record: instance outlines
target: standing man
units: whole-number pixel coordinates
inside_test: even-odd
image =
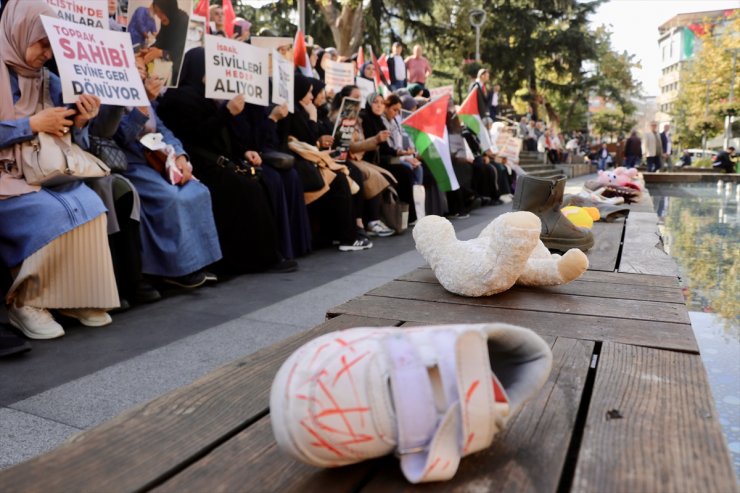
[[[625,167],[628,168],[639,166],[642,158],[642,142],[636,130],[632,130],[625,144],[624,154],[625,158]]]
[[[421,45],[416,44],[413,49],[413,56],[408,57],[405,61],[406,68],[408,76],[407,75],[408,84],[419,84],[423,90],[427,87],[425,86],[427,78],[432,74],[432,68],[428,60],[423,56]]]
[[[476,80],[471,83],[468,89],[468,93],[474,90],[477,90],[478,108],[481,119],[490,118],[489,110],[491,101],[491,92],[488,90],[487,85],[490,75],[487,69],[482,68],[478,71]]]
[[[660,135],[662,146],[664,151],[662,156],[665,163],[668,171],[672,171],[673,168],[671,156],[672,152],[672,143],[670,129],[670,124],[665,124],[663,132]]]
[[[498,112],[500,97],[500,86],[498,83],[494,85],[492,94],[491,99],[491,103],[490,116],[495,123]]]
[[[658,172],[661,167],[661,158],[664,153],[660,134],[657,133],[658,123],[654,121],[650,123],[650,129],[645,132],[643,143],[643,155],[646,157],[648,170],[650,172]]]
[[[407,77],[407,72],[405,63],[402,57],[402,46],[400,42],[394,42],[392,46],[392,53],[388,60],[388,65],[391,85],[391,89],[395,91],[395,90],[406,87]]]

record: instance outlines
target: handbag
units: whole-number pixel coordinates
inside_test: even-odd
[[[304,192],[312,192],[320,190],[324,187],[324,179],[317,164],[311,162],[303,159],[296,159],[294,166],[303,185]]]
[[[264,163],[280,171],[286,171],[292,169],[295,164],[295,157],[291,154],[271,150],[260,153]]]
[[[40,131],[32,140],[21,143],[21,168],[25,180],[29,185],[52,186],[88,178],[97,178],[106,176],[110,174],[110,169],[105,163],[91,154],[86,152],[71,141],[71,136],[69,132],[62,137],[57,137]],[[39,106],[43,109],[46,105],[53,106],[49,91],[49,75],[48,70],[44,69]]]
[[[116,143],[113,139],[98,136],[90,135],[90,152],[101,160],[110,168],[112,172],[125,172],[128,168],[128,161],[125,154]]]
[[[408,228],[409,204],[400,201],[397,191],[391,186],[382,192],[381,209],[381,217],[384,223],[398,234],[402,233]]]

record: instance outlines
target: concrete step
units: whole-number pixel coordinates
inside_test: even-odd
[[[547,170],[541,170],[530,172],[527,173],[531,176],[533,176],[543,178],[548,178],[556,176],[561,174],[561,172],[555,169],[551,169]]]

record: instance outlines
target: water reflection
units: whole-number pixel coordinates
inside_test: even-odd
[[[740,341],[740,242],[740,188],[732,183],[692,184],[651,187],[650,192],[653,197],[666,249],[677,261],[689,310],[716,314],[723,320],[726,333]]]
[[[730,183],[650,186],[666,249],[675,258],[678,265],[694,331],[706,369],[722,427],[726,437],[737,476],[740,481],[740,377],[740,300],[739,293],[740,231],[740,187]]]

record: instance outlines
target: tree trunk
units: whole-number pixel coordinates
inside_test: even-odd
[[[340,12],[333,2],[318,2],[318,6],[322,13],[327,24],[330,27],[337,51],[342,56],[350,56],[357,51],[362,42],[364,29],[364,21],[362,7],[362,1],[352,7],[349,2],[343,5]]]

